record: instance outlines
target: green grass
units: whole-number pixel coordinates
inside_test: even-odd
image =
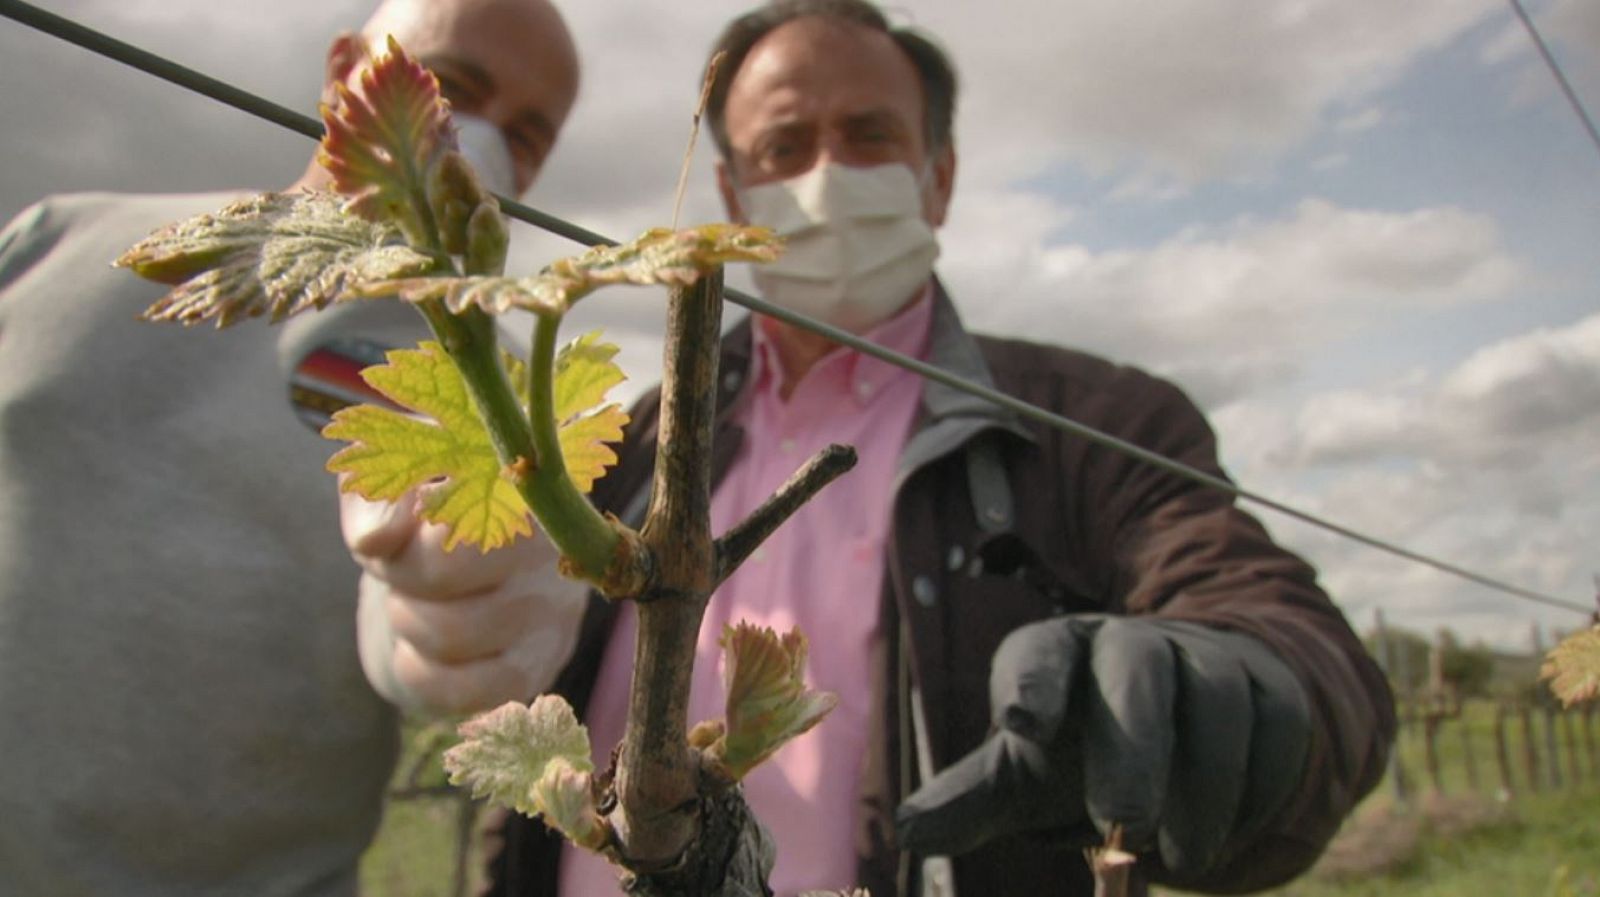
[[[1347,869],[1330,872],[1326,864],[1295,883],[1267,893],[1284,897],[1453,897],[1460,895],[1495,895],[1499,897],[1558,897],[1600,894],[1600,791],[1591,784],[1581,789],[1521,797],[1503,807],[1443,809],[1435,812],[1381,808],[1362,813],[1348,825],[1346,835],[1371,852],[1366,858],[1389,868],[1361,875]],[[1474,817],[1467,831],[1459,830],[1462,814]],[[1369,834],[1364,840],[1356,833],[1365,826]],[[1410,850],[1393,850],[1409,843]]]
[[[456,891],[458,838],[463,824],[474,827],[475,816],[463,819],[463,814],[475,811],[459,792],[441,790],[446,783],[439,756],[450,740],[451,727],[443,724],[423,725],[408,723],[403,730],[403,752],[391,786],[391,795],[409,791],[415,796],[390,799],[376,839],[363,856],[361,867],[361,892],[364,897],[451,897]],[[466,859],[467,886],[460,893],[473,894],[481,877],[481,852],[476,849],[480,839],[472,838],[473,848]]]
[[[1550,786],[1544,718],[1536,712],[1531,719],[1540,761],[1539,789],[1530,788],[1523,757],[1524,731],[1519,717],[1505,719],[1512,794],[1500,795],[1502,775],[1496,758],[1492,702],[1468,702],[1460,719],[1442,722],[1436,740],[1442,794],[1436,792],[1426,766],[1424,728],[1420,721],[1402,728],[1398,751],[1410,786],[1407,802],[1398,802],[1392,780],[1385,780],[1355,813],[1321,862],[1303,879],[1267,893],[1281,897],[1438,897],[1479,894],[1512,897],[1571,897],[1600,894],[1600,776],[1585,752],[1581,727],[1572,731],[1579,754],[1578,777],[1573,776],[1564,730],[1557,728],[1563,788]],[[1477,789],[1469,787],[1468,754],[1477,770]]]

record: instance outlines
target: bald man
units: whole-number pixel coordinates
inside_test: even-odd
[[[201,335],[135,320],[162,290],[108,263],[157,226],[219,207],[254,188],[227,195],[62,195],[39,202],[0,232],[0,721],[0,895],[350,895],[356,892],[358,860],[376,828],[396,751],[395,712],[366,683],[355,648],[355,566],[340,540],[332,479],[322,468],[332,447],[303,424],[339,385],[323,373],[382,345],[416,340],[415,313],[381,303],[308,315],[283,328],[252,325]],[[543,0],[389,0],[362,32],[336,37],[327,56],[327,84],[355,79],[372,46],[391,33],[437,73],[462,122],[461,142],[502,193],[519,193],[533,182],[574,102],[578,74],[574,46],[557,12]],[[313,164],[292,187],[325,186],[326,175]]]

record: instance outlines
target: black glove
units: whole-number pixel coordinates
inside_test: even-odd
[[[925,783],[896,812],[900,846],[924,854],[960,854],[996,838],[1031,831],[1079,848],[1101,842],[1114,824],[1123,826],[1123,848],[1137,853],[1156,848],[1154,879],[1177,883],[1202,877],[1229,851],[1259,833],[1301,781],[1310,730],[1308,702],[1292,671],[1255,637],[1189,623],[1148,618],[1075,615],[1034,623],[1010,634],[995,655],[989,686],[994,732],[984,744]]]

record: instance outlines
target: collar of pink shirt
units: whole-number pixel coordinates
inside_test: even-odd
[[[837,402],[847,396],[857,410],[867,407],[885,391],[884,387],[895,378],[916,376],[890,363],[840,345],[817,361],[801,378],[790,397],[790,414],[801,409],[793,403],[827,402],[825,409],[838,414]],[[933,284],[931,278],[918,298],[891,318],[860,334],[865,339],[892,351],[920,359],[926,354],[933,309]],[[748,381],[752,386],[749,393],[777,398],[783,375],[776,348],[764,320],[752,321],[752,355]]]

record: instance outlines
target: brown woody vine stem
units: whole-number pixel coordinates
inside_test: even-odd
[[[657,458],[649,513],[640,533],[655,562],[655,585],[650,599],[638,603],[639,623],[626,731],[615,784],[619,805],[611,819],[625,858],[635,870],[663,869],[678,860],[698,832],[698,760],[687,740],[687,710],[692,668],[701,618],[713,585],[714,547],[710,532],[710,458],[713,433],[722,276],[719,268],[688,287],[673,288],[669,304]]]
[[[619,757],[614,785],[617,805],[608,818],[616,834],[617,851],[632,872],[644,874],[708,867],[692,860],[692,850],[722,850],[725,846],[704,843],[708,825],[725,829],[729,820],[702,818],[728,812],[728,803],[715,799],[727,783],[702,777],[699,753],[688,745],[687,713],[692,671],[703,613],[713,589],[775,528],[824,485],[855,464],[854,450],[836,445],[819,454],[756,512],[716,543],[710,533],[711,455],[715,419],[719,337],[722,305],[722,273],[720,267],[689,287],[674,288],[670,299],[656,464],[649,512],[639,535],[654,561],[653,587],[638,603],[639,622],[626,731]],[[744,815],[741,800],[733,815]]]
[[[857,458],[854,448],[835,444],[818,452],[771,497],[747,518],[729,530],[716,543],[716,571],[714,587],[721,584],[764,540],[824,486],[854,466]]]

